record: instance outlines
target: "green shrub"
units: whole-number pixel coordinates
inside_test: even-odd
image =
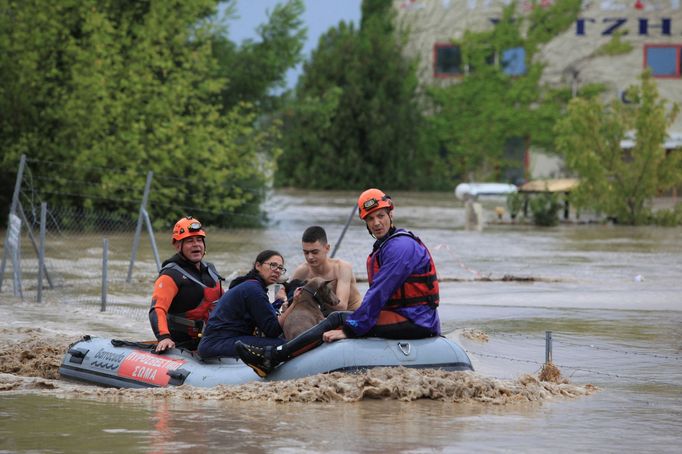
[[[513,192],[515,193],[510,193],[507,197],[506,204],[512,220],[516,219],[518,213],[522,210],[524,202],[524,196],[517,192]]]
[[[651,223],[661,226],[665,226],[672,227],[682,225],[682,203],[678,203],[674,208],[670,209],[664,209],[656,211],[651,213]]]
[[[559,221],[558,213],[561,208],[561,204],[556,194],[547,192],[534,196],[530,201],[530,207],[534,224],[541,226],[554,226],[558,225]]]

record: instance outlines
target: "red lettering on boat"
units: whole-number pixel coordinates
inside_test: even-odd
[[[187,361],[183,360],[162,358],[157,355],[140,351],[134,351],[127,356],[122,362],[118,370],[118,376],[130,378],[137,381],[160,386],[167,386],[170,378],[166,372],[170,370],[175,370],[182,366]]]

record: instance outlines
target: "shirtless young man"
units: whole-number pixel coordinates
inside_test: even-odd
[[[292,280],[298,279],[303,280],[315,277],[320,277],[326,280],[335,280],[334,290],[340,301],[336,309],[340,311],[353,311],[360,307],[362,297],[357,287],[356,279],[352,271],[352,265],[344,260],[328,257],[330,246],[327,241],[326,231],[321,226],[312,226],[305,230],[302,237],[302,249],[306,262],[297,267],[292,276]]]

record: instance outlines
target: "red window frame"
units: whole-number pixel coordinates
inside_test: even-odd
[[[451,43],[438,42],[433,45],[433,77],[442,79],[447,78],[460,78],[465,76],[465,68],[462,62],[461,71],[457,73],[448,73],[438,72],[438,50],[444,48],[459,48],[461,56],[461,46],[456,45]]]
[[[676,75],[656,75],[652,73],[654,78],[663,79],[678,79],[682,78],[682,73],[681,69],[682,63],[682,44],[645,44],[643,50],[643,68],[645,69],[649,68],[648,61],[648,49],[653,48],[674,48],[676,51]]]

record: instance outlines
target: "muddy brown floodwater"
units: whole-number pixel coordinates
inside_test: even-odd
[[[682,229],[569,224],[547,229],[514,225],[487,225],[481,232],[464,229],[464,207],[449,193],[395,193],[396,223],[417,233],[432,250],[442,281],[441,317],[444,331],[467,350],[477,371],[470,373],[381,368],[354,375],[337,373],[278,383],[258,383],[202,389],[186,387],[140,390],[109,389],[61,380],[56,370],[69,344],[85,334],[141,340],[152,336],[145,316],[155,268],[150,251],[141,250],[134,284],[118,288],[106,313],[93,305],[78,302],[77,293],[97,293],[100,283],[92,272],[75,273],[82,279],[78,284],[46,292],[46,302],[19,301],[6,291],[0,294],[0,391],[0,452],[194,452],[202,450],[245,452],[548,452],[677,452],[682,437]],[[315,223],[325,227],[334,248],[353,205],[354,192],[277,192],[267,200],[270,223],[266,229],[209,232],[209,258],[225,276],[245,271],[260,249],[279,248],[291,270],[301,261],[300,236],[304,228]],[[365,292],[364,260],[373,243],[362,224],[353,220],[336,255],[351,262]],[[96,259],[101,237],[79,238],[79,260]],[[552,365],[544,367],[546,331],[553,335]],[[112,254],[112,266],[126,269],[126,255]],[[156,233],[162,255],[171,255],[162,233]],[[112,244],[130,245],[131,236],[113,237]],[[495,201],[483,205],[493,218]],[[70,241],[64,241],[64,255],[68,257]]]

